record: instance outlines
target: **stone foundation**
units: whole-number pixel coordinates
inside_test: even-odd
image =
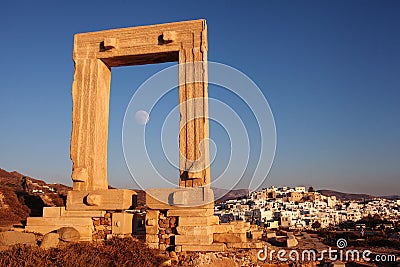
[[[211,189],[202,187],[197,188],[161,189],[153,189],[146,191],[146,203],[149,209],[147,210],[145,222],[146,234],[146,242],[150,247],[163,250],[179,252],[192,251],[223,251],[227,248],[262,248],[262,243],[253,241],[261,237],[262,231],[255,227],[251,227],[250,224],[243,221],[237,221],[226,224],[220,224],[218,216],[214,216],[214,203],[209,201],[213,198],[213,193]],[[190,208],[189,204],[197,204]]]
[[[136,205],[136,192],[129,190],[99,190],[91,192],[75,191],[70,191],[67,198],[67,207],[43,207],[43,217],[27,217],[26,231],[44,234],[54,231],[62,227],[74,227],[80,234],[80,241],[104,240],[113,236],[122,236],[132,234],[133,228],[134,214],[124,211]],[[107,211],[104,207],[108,207]]]
[[[108,235],[112,234],[112,221],[111,216],[113,215],[109,212],[107,212],[104,217],[93,217],[92,219],[93,223],[92,234],[92,240],[102,240],[106,239]]]

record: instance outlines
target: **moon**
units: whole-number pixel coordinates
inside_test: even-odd
[[[136,122],[141,125],[146,125],[148,123],[150,116],[149,118],[149,113],[143,110],[140,110],[136,112],[135,115]]]

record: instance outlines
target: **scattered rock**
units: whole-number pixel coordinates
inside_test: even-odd
[[[344,267],[347,265],[343,262],[339,261],[334,261],[336,262],[332,262],[330,265],[330,266],[335,267]]]
[[[0,226],[0,232],[9,231],[11,227],[8,227]]]
[[[169,255],[171,259],[171,263],[174,265],[177,265],[179,261],[178,258],[178,257],[175,251],[171,251],[170,250]]]
[[[166,261],[161,264],[161,266],[172,266],[172,262],[170,258],[169,260]]]
[[[78,242],[80,238],[80,234],[79,233],[75,228],[71,227],[63,227],[59,229],[58,228],[57,232],[59,235],[59,239],[66,242]]]
[[[294,235],[292,236],[288,236],[287,241],[287,247],[289,248],[294,247],[298,245],[298,242],[295,236]]]
[[[277,237],[276,236],[276,232],[268,232],[267,231],[266,236],[268,239],[273,238]]]
[[[57,233],[48,233],[45,235],[44,236],[40,245],[41,248],[46,249],[52,248],[56,248],[59,243],[59,234]]]
[[[20,244],[35,245],[36,243],[36,239],[34,234],[32,233],[27,233],[12,231],[7,231],[3,232],[0,232],[0,246],[6,246]]]

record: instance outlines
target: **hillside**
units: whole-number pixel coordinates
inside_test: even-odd
[[[366,200],[375,198],[375,196],[370,195],[366,194],[350,193],[345,193],[332,190],[324,189],[320,190],[316,190],[321,194],[327,196],[336,196],[337,199],[344,200]]]
[[[63,206],[65,202],[66,192],[72,188],[61,184],[48,184],[41,180],[35,179],[14,171],[10,172],[0,168],[0,227],[8,227],[14,225],[19,225],[25,221],[28,216],[41,216],[43,207],[46,206]]]
[[[247,189],[241,189],[229,190],[217,188],[211,188],[213,189],[216,203],[220,203],[231,199],[236,199],[245,196],[249,193],[249,190]]]
[[[380,196],[380,198],[382,198],[392,200],[400,200],[400,195],[388,195],[386,196]]]

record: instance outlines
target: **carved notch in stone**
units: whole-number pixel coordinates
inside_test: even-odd
[[[117,39],[115,38],[104,38],[104,39],[100,44],[100,50],[102,51],[109,50],[115,48],[117,48]]]
[[[88,178],[87,168],[74,168],[72,174],[72,180],[75,182],[87,182]]]
[[[161,36],[161,42],[162,44],[166,44],[171,43],[176,40],[177,36],[177,33],[174,31],[165,31]]]
[[[93,193],[88,194],[84,199],[84,203],[87,205],[92,206],[99,206],[101,203],[101,196],[97,194]]]

